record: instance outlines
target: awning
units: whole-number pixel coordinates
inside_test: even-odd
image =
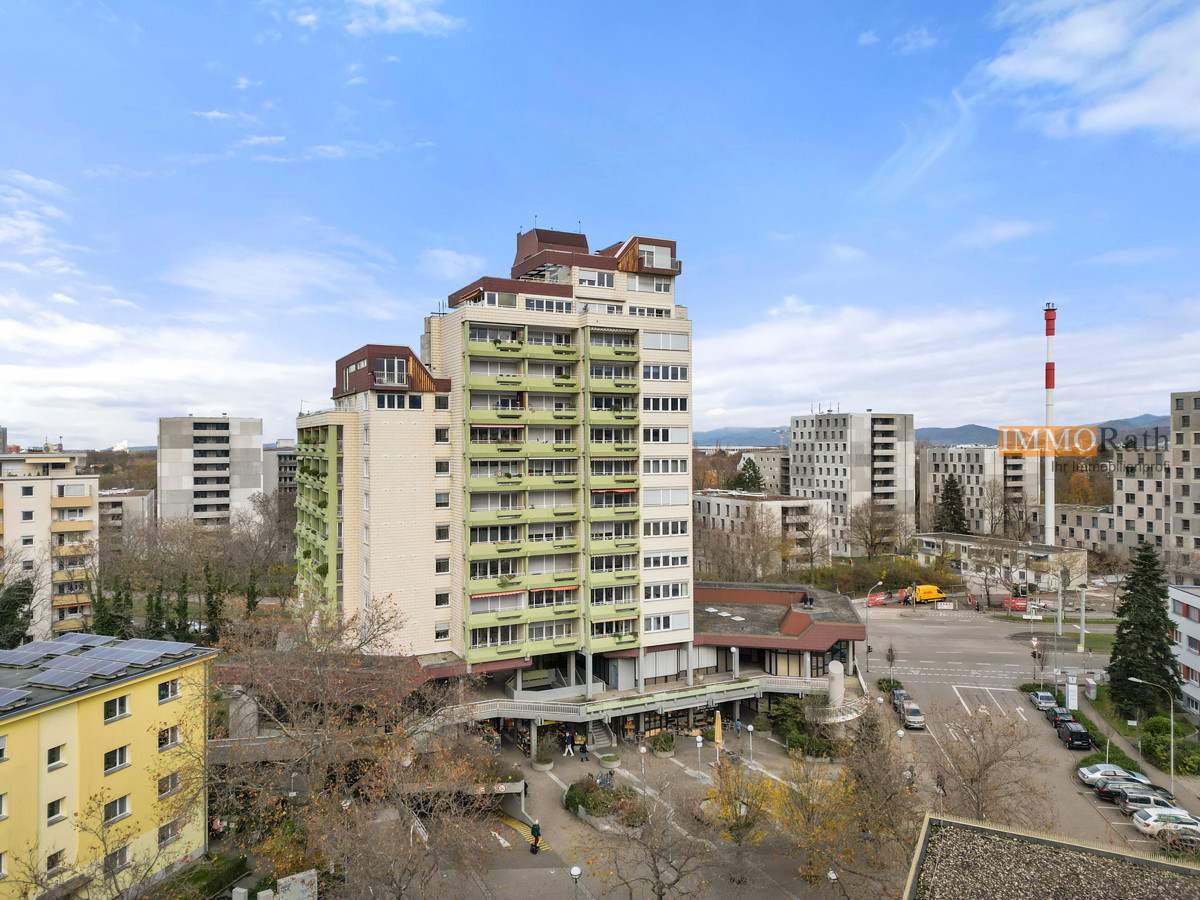
[[[525,424],[503,424],[475,423],[471,423],[470,428],[507,429],[513,429],[524,428]]]
[[[535,589],[531,592],[551,591],[555,592],[560,591],[566,591],[577,590],[579,586],[570,586],[566,587],[554,587]]]
[[[524,594],[525,590],[519,590],[517,591],[508,591],[487,593],[473,594],[471,596],[471,600],[476,599],[500,596],[516,596]]]
[[[592,493],[621,493],[636,492],[637,489],[631,488],[627,489],[592,489]]]

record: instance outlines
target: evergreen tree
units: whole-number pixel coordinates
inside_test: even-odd
[[[257,570],[252,568],[249,573],[246,595],[245,612],[248,617],[253,615],[257,608],[259,603],[259,591],[257,583]]]
[[[93,584],[91,592],[92,596],[92,611],[90,629],[91,633],[100,635],[117,636],[121,626],[120,618],[115,609],[113,599],[105,594],[104,589],[97,584]],[[119,589],[119,581],[114,581],[114,590]]]
[[[114,618],[114,630],[105,633],[113,635],[123,639],[128,639],[134,637],[133,620],[133,607],[132,586],[128,581],[122,582],[118,577],[114,582],[114,589],[111,607]]]
[[[204,611],[206,623],[205,633],[209,644],[215,645],[218,641],[223,624],[224,600],[224,589],[218,576],[213,575],[210,565],[206,563],[204,568],[205,588]]]
[[[955,534],[970,534],[970,528],[965,509],[960,483],[952,473],[946,479],[942,486],[940,498],[935,511],[933,526],[934,531]]]
[[[734,480],[736,488],[744,491],[760,493],[765,490],[765,482],[760,470],[753,459],[745,459],[737,475]]]
[[[1175,697],[1181,684],[1178,662],[1172,652],[1172,624],[1168,614],[1168,591],[1163,566],[1153,546],[1145,544],[1140,547],[1130,567],[1116,611],[1119,622],[1107,672],[1110,680],[1110,698],[1124,714],[1131,715],[1136,710],[1152,710],[1161,707],[1165,699],[1158,688],[1129,681],[1130,676],[1165,687]]]
[[[190,634],[189,597],[190,587],[186,573],[182,573],[177,589],[173,612],[168,628],[171,636],[178,641],[187,641]]]
[[[32,618],[31,607],[34,594],[34,582],[27,578],[0,585],[0,649],[12,649],[21,643],[28,629]]]
[[[163,595],[163,585],[160,580],[153,589],[147,594],[146,603],[145,620],[143,630],[143,636],[150,639],[159,639],[163,637],[166,626],[166,613]]]

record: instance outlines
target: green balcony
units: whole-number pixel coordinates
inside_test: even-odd
[[[594,475],[589,478],[588,488],[594,490],[605,490],[636,489],[640,487],[640,474],[625,474],[623,475]]]
[[[593,588],[626,585],[636,585],[640,577],[640,569],[635,569],[612,571],[594,571],[590,573],[588,581],[589,588]]]
[[[576,425],[580,424],[582,420],[581,410],[576,409],[560,409],[556,410],[535,410],[529,411],[527,420],[530,424],[537,425],[559,426]]]
[[[588,387],[590,391],[601,393],[634,394],[639,391],[639,384],[636,378],[619,378],[613,379],[591,376],[589,380]]]
[[[536,508],[528,510],[527,522],[531,524],[536,523],[563,522],[579,522],[583,514],[582,508],[578,506],[567,506],[563,507],[556,507]]]
[[[561,540],[531,540],[527,542],[529,553],[537,555],[541,554],[579,552],[580,548],[580,541],[576,538],[568,538]]]
[[[479,389],[508,391],[525,389],[527,381],[524,375],[518,374],[492,375],[478,375],[472,374],[467,376],[467,388],[473,390]]]
[[[520,658],[526,655],[524,642],[488,647],[469,648],[466,652],[466,658],[468,662],[474,664],[509,659]]]
[[[468,629],[505,625],[524,624],[528,619],[528,610],[522,609],[480,613],[469,613],[467,620]]]
[[[470,510],[466,514],[466,525],[470,527],[496,525],[518,525],[523,524],[528,520],[527,511],[523,508],[509,509]]]
[[[610,409],[594,409],[590,411],[587,424],[598,426],[621,426],[634,427],[639,424],[640,416],[639,411],[635,408],[614,411]]]
[[[637,442],[588,442],[587,451],[590,456],[599,457],[629,457],[638,455],[640,447]]]
[[[527,642],[524,646],[526,655],[533,656],[578,650],[582,647],[582,635],[577,633],[572,636],[548,640]],[[580,682],[578,694],[583,695],[585,691],[584,686]]]
[[[550,621],[575,618],[579,617],[581,613],[581,602],[548,607],[532,607],[528,609],[528,621]]]
[[[528,575],[523,578],[523,582],[527,590],[536,590],[557,587],[579,587],[582,581],[581,574],[576,571],[560,571],[558,572]]]
[[[531,376],[523,379],[525,390],[540,392],[563,393],[577,393],[580,389],[580,380],[576,377],[548,378]],[[492,385],[477,385],[481,387],[503,387],[503,389],[512,389],[506,386]],[[470,382],[474,378],[483,376],[471,376],[468,380],[468,387],[477,387]]]
[[[628,519],[638,519],[640,509],[636,506],[628,507],[596,507],[588,509],[587,518],[591,522],[608,521],[616,521]]]
[[[523,458],[532,454],[534,449],[544,445],[529,445],[523,442],[489,443],[473,442],[467,444],[466,451],[467,456],[474,459],[505,458]]]
[[[529,476],[525,479],[525,488],[532,490],[546,490],[579,489],[582,485],[582,475],[576,474]]]
[[[466,590],[469,595],[510,591],[515,592],[525,590],[524,576],[519,575],[490,578],[469,578],[466,585]]]
[[[510,358],[523,356],[525,348],[524,342],[506,341],[479,341],[467,340],[467,353],[473,357],[493,357]]]
[[[614,553],[640,553],[640,540],[636,537],[626,537],[609,540],[591,540],[588,545],[588,552],[593,555],[600,555]]]
[[[483,543],[470,544],[467,548],[466,554],[468,561],[507,558],[518,558],[537,552],[537,543],[532,546],[523,541],[513,541],[509,542]]]
[[[616,619],[631,618],[640,615],[640,603],[635,600],[615,604],[603,605],[591,605],[588,609],[588,617],[595,621],[602,621]]]
[[[473,408],[466,411],[466,417],[468,425],[521,425],[529,422],[530,412],[522,408],[511,408],[479,409]]]
[[[608,652],[617,650],[635,648],[639,646],[639,637],[637,633],[604,637],[593,637],[588,644],[588,652],[595,653]]]
[[[616,346],[611,346],[588,344],[588,359],[599,361],[616,361],[628,363],[638,362],[640,356],[640,351],[638,347]]]
[[[467,485],[470,491],[484,491],[489,492],[498,491],[521,490],[527,486],[525,479],[521,474],[514,476],[480,477],[473,476],[468,478]]]
[[[525,348],[525,356],[531,359],[567,361],[579,360],[581,356],[581,348],[577,345],[553,345],[528,343]]]

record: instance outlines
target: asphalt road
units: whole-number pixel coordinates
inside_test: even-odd
[[[1114,805],[1097,800],[1093,792],[1072,776],[1078,759],[1088,754],[1067,750],[1043,716],[1018,689],[1020,684],[1039,679],[1031,654],[1031,628],[1049,659],[1043,674],[1048,683],[1054,682],[1053,621],[1004,622],[985,614],[968,611],[875,607],[870,611],[870,642],[873,647],[868,683],[889,675],[901,681],[925,713],[929,727],[904,733],[903,752],[914,757],[921,773],[936,772],[941,757],[940,743],[957,739],[954,724],[980,714],[980,707],[986,707],[989,714],[1011,717],[1033,730],[1038,757],[1036,777],[1044,787],[1042,802],[1050,803],[1054,832],[1140,850],[1152,849],[1153,842],[1140,836]],[[1076,630],[1065,629],[1058,641],[1058,669],[1083,676],[1106,665],[1107,656],[1075,653]],[[885,657],[890,646],[895,654],[891,667]]]

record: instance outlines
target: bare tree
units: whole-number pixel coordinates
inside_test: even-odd
[[[884,554],[895,547],[900,533],[900,516],[892,506],[873,500],[866,500],[853,507],[850,511],[848,519],[849,531],[852,543],[863,551],[869,560]]]
[[[803,563],[807,564],[810,584],[815,580],[815,570],[818,565],[827,565],[829,561],[831,542],[830,532],[832,525],[831,517],[823,506],[809,504],[806,513],[789,518],[785,524],[785,538],[792,538],[794,545],[794,553]]]
[[[734,521],[732,530],[724,531],[696,520],[694,530],[695,538],[694,545],[698,567],[709,579],[733,581],[778,581],[789,549],[785,540],[780,523],[762,509],[759,504],[750,504],[744,517]]]
[[[1030,727],[1014,715],[980,706],[969,715],[955,709],[941,710],[941,717],[947,724],[938,769],[946,790],[945,802],[947,810],[979,820],[1044,828],[1051,824],[1053,810],[1046,796],[1045,787],[1037,776],[1045,764],[1036,754],[1037,741]]]
[[[1036,505],[1028,493],[1023,490],[1019,492],[1005,492],[1002,518],[1004,535],[1009,538],[1021,541],[1030,540],[1034,535]]]
[[[981,510],[984,520],[984,527],[983,532],[990,536],[1004,531],[1005,500],[1006,489],[1001,479],[991,479],[983,486]]]

